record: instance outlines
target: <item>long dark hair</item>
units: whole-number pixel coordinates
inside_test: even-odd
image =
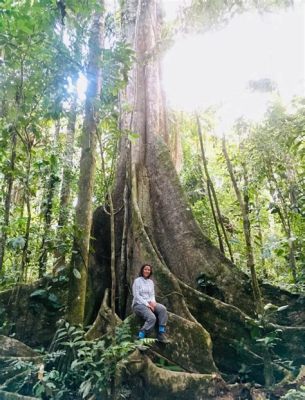
[[[153,272],[153,267],[149,264],[146,263],[142,265],[140,269],[139,276],[142,277],[143,277],[143,271],[146,266],[150,267],[151,271],[149,277],[147,278],[150,278]]]

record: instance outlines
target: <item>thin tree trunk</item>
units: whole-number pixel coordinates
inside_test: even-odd
[[[59,226],[64,226],[68,219],[68,209],[70,205],[71,189],[71,183],[73,163],[74,149],[74,144],[76,124],[77,106],[77,97],[75,93],[72,100],[71,109],[69,113],[69,117],[67,129],[66,144],[65,149],[64,160],[64,164],[62,184],[60,199],[60,211],[59,218],[58,222]]]
[[[273,200],[277,205],[276,192],[280,201],[281,206],[278,210],[278,214],[282,224],[282,226],[287,238],[289,247],[289,264],[292,276],[294,283],[298,282],[297,281],[296,265],[295,252],[295,246],[293,241],[291,241],[292,233],[291,224],[284,197],[280,189],[271,167],[268,167],[268,178],[270,190]]]
[[[44,225],[43,236],[40,249],[39,266],[39,279],[43,276],[46,271],[47,258],[48,254],[48,242],[50,230],[52,219],[52,214],[53,200],[57,181],[51,166],[51,169],[46,194],[44,208],[44,213],[43,217],[44,221]]]
[[[25,202],[27,210],[27,219],[25,232],[24,236],[24,240],[25,240],[23,249],[22,253],[21,268],[21,281],[27,281],[27,267],[29,260],[29,255],[28,251],[30,235],[31,217],[32,219],[31,210],[30,198],[29,177],[31,172],[32,152],[31,145],[27,145],[27,150],[28,162],[26,172],[26,181],[24,187],[24,192]]]
[[[129,172],[127,167],[126,170],[126,181],[124,187],[124,191],[123,198],[124,206],[123,229],[121,243],[121,255],[120,259],[119,268],[120,273],[118,275],[119,282],[118,287],[118,306],[119,310],[118,311],[120,316],[124,319],[126,311],[126,302],[127,294],[126,290],[127,286],[126,272],[127,268],[127,246],[128,224],[128,219],[129,215],[128,210],[128,197],[129,191],[127,183],[129,181],[128,176]]]
[[[15,129],[12,134],[11,154],[10,161],[10,169],[6,176],[7,186],[4,208],[4,219],[3,224],[1,228],[1,234],[2,232],[0,243],[0,271],[2,271],[3,267],[5,251],[6,244],[7,238],[7,230],[9,225],[12,196],[12,191],[14,179],[14,175],[16,155],[16,151],[17,135]]]
[[[1,231],[2,235],[0,241],[0,272],[2,271],[4,259],[6,242],[7,240],[7,231],[9,223],[12,197],[12,191],[14,179],[14,174],[16,155],[17,134],[17,130],[16,125],[13,129],[12,141],[10,163],[10,170],[7,175],[7,188],[5,200],[4,218],[4,222]],[[15,98],[16,105],[16,109],[17,113],[19,113],[23,98],[24,69],[24,58],[22,57],[20,61],[20,79],[17,88]],[[6,112],[6,107],[4,99],[3,101],[3,107],[1,113]]]
[[[234,263],[234,259],[230,243],[229,242],[225,228],[222,221],[222,216],[219,204],[214,186],[209,173],[207,162],[204,149],[202,135],[202,131],[200,122],[198,114],[196,114],[197,126],[198,135],[200,144],[202,160],[207,181],[209,199],[212,211],[219,242],[221,253],[225,253],[222,239],[218,224],[219,220],[224,237],[227,246],[231,261]],[[218,221],[217,220],[215,212],[215,208],[217,213]],[[215,202],[215,207],[214,206]]]
[[[261,226],[260,215],[260,209],[258,199],[256,196],[256,200],[257,220],[257,228],[260,249],[261,261],[261,265],[264,278],[268,278],[268,274],[266,269],[265,260],[263,252],[264,244],[263,235]]]
[[[58,272],[66,267],[66,258],[67,248],[65,244],[67,240],[67,236],[63,228],[66,226],[69,218],[69,212],[71,199],[71,187],[73,162],[74,148],[74,141],[76,125],[77,109],[77,92],[76,87],[78,74],[74,74],[72,78],[72,86],[73,90],[68,118],[66,137],[65,149],[63,157],[63,169],[62,173],[59,212],[57,231],[57,238],[58,244],[55,248],[54,253],[53,275],[56,275]],[[63,19],[60,28],[60,39],[63,44],[64,26],[64,21]],[[79,56],[79,45],[76,38],[74,45],[74,53]]]
[[[62,268],[66,266],[66,248],[65,243],[67,239],[63,229],[67,224],[69,220],[69,211],[71,204],[71,193],[72,171],[73,166],[74,144],[76,124],[77,106],[77,95],[75,92],[72,99],[68,122],[66,138],[65,152],[64,157],[64,164],[62,176],[62,183],[60,197],[59,215],[58,222],[57,236],[60,243],[56,248],[54,253],[55,259],[55,263],[53,268],[54,274]],[[74,86],[76,84],[76,80],[73,83]]]
[[[212,184],[211,182],[208,178],[207,180],[207,186],[208,196],[212,213],[213,218],[217,234],[219,244],[219,248],[222,253],[225,254],[225,252],[223,242],[219,228],[218,222],[215,209],[214,204],[212,197],[212,188],[211,190]]]
[[[52,220],[52,216],[53,200],[57,181],[56,172],[54,167],[54,163],[51,162],[48,169],[49,174],[45,194],[43,197],[43,208],[42,206],[44,224],[42,240],[40,248],[40,255],[38,263],[39,265],[39,279],[45,274],[47,265],[48,251],[49,247],[48,243],[51,225]],[[53,138],[53,147],[56,148],[58,140],[60,129],[60,119],[56,121],[54,140]]]
[[[96,12],[93,18],[93,22],[90,35],[89,46],[89,53],[88,74],[89,82],[86,97],[85,115],[82,138],[82,148],[80,164],[80,173],[78,187],[78,201],[75,212],[75,224],[76,228],[69,274],[68,302],[67,313],[67,320],[72,324],[82,324],[84,319],[84,312],[86,293],[86,287],[88,266],[89,248],[92,217],[92,200],[95,172],[96,135],[98,120],[98,113],[96,109],[99,100],[101,89],[101,71],[100,64],[101,52],[103,41],[103,29],[104,23],[103,16],[100,12]]]
[[[252,242],[251,231],[251,227],[249,217],[249,210],[248,195],[245,190],[244,200],[238,187],[237,182],[233,170],[232,164],[227,151],[226,146],[225,138],[223,136],[222,145],[223,152],[227,165],[228,171],[230,175],[232,183],[240,208],[242,214],[243,222],[243,228],[246,245],[247,265],[251,273],[251,277],[253,293],[257,309],[257,312],[261,314],[263,310],[263,306],[261,294],[256,274],[255,267]],[[245,177],[247,180],[247,176],[245,172]]]
[[[111,190],[110,185],[108,189],[108,194],[110,213],[110,220],[111,242],[111,312],[112,316],[111,320],[112,336],[112,343],[115,344],[115,339],[116,317],[115,305],[116,301],[116,282],[115,259],[115,235],[114,210]]]

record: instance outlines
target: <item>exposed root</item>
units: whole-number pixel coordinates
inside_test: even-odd
[[[43,357],[41,356],[27,357],[9,356],[0,356],[0,364],[3,362],[7,363],[13,361],[18,361],[16,360],[27,362],[39,363],[42,362]]]
[[[292,335],[288,337],[289,332],[296,333],[294,328],[277,326],[272,324],[267,324],[264,330],[259,327],[257,322],[248,316],[235,306],[224,303],[192,288],[183,282],[179,281],[182,290],[191,311],[202,325],[207,329],[211,336],[213,344],[213,353],[216,364],[225,373],[234,375],[246,365],[250,367],[249,373],[253,379],[260,383],[264,382],[263,368],[264,362],[263,357],[265,352],[256,340],[260,335],[268,335],[268,330],[273,331],[277,328],[282,329],[282,335],[283,339],[272,349],[277,354],[288,357],[289,353],[294,352],[295,356],[293,358],[297,357],[297,352],[301,351],[300,357],[305,353],[299,349],[304,347],[304,338],[305,330],[298,329],[300,335]],[[293,379],[291,373],[288,369],[281,365],[272,363],[278,381]],[[294,345],[298,343],[298,348]]]
[[[37,398],[26,396],[21,395],[14,393],[7,392],[2,390],[0,390],[0,396],[1,400],[37,400]]]
[[[8,337],[3,335],[0,335],[0,358],[9,356],[12,357],[17,357],[32,358],[30,357],[36,358],[37,354],[33,349],[21,342],[13,338]]]
[[[169,312],[169,318],[167,328],[168,336],[170,343],[165,345],[157,342],[150,349],[164,357],[171,362],[179,366],[184,370],[196,373],[211,373],[218,372],[213,360],[212,353],[212,344],[209,333],[204,330],[200,324],[190,321]],[[130,316],[124,323],[128,323],[132,329],[132,333],[135,334],[138,329],[138,318],[134,316]]]
[[[109,289],[106,289],[103,300],[101,305],[97,316],[92,326],[88,331],[84,337],[88,340],[93,340],[99,338],[105,334],[111,333],[111,329],[112,311],[108,305],[109,297]],[[116,326],[122,322],[120,318],[116,314]]]
[[[14,383],[19,383],[17,382],[21,380],[26,377],[27,377],[30,371],[29,369],[26,369],[21,372],[17,373],[16,373],[11,377],[6,380],[1,386],[1,389],[8,389],[11,387],[13,387]]]
[[[133,392],[133,399],[168,400],[169,398],[174,400],[191,399],[201,400],[222,399],[233,400],[233,397],[229,394],[229,389],[219,374],[204,374],[181,372],[176,372],[157,367],[147,356],[142,354],[137,350],[129,356],[127,361],[118,366],[116,381],[117,387],[124,384],[127,380]]]

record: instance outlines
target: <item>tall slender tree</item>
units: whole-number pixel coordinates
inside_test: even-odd
[[[69,283],[68,300],[67,319],[72,324],[82,324],[84,319],[84,313],[86,293],[87,276],[92,215],[92,204],[94,180],[95,176],[96,152],[96,134],[99,115],[98,106],[102,87],[101,60],[103,43],[104,23],[104,4],[102,0],[93,16],[89,42],[88,71],[87,75],[88,79],[88,86],[86,94],[85,116],[84,121],[81,146],[82,150],[80,164],[80,174],[78,186],[78,201],[75,212],[75,232],[72,256],[69,273]]]
[[[219,242],[219,247],[222,253],[225,253],[222,239],[218,224],[219,223],[221,227],[222,232],[229,254],[231,261],[234,262],[233,254],[222,219],[222,215],[221,213],[219,204],[214,186],[209,173],[207,161],[205,154],[203,143],[202,132],[200,121],[198,114],[196,116],[198,131],[198,135],[200,144],[202,160],[207,181],[207,186],[209,199],[216,229]]]
[[[253,293],[256,305],[257,312],[261,314],[263,310],[263,305],[261,293],[256,274],[253,248],[251,231],[251,227],[249,215],[249,207],[248,184],[248,178],[245,164],[243,165],[244,171],[245,186],[244,191],[244,195],[243,197],[240,189],[239,189],[237,181],[234,174],[233,168],[227,149],[226,144],[225,137],[223,137],[222,142],[222,147],[228,170],[240,208],[242,216],[243,224],[243,228],[246,246],[247,261],[247,265],[251,274],[252,282]]]
[[[14,128],[11,134],[11,152],[9,164],[9,169],[6,175],[6,189],[4,211],[4,215],[3,222],[1,226],[0,252],[0,272],[3,268],[4,258],[5,254],[5,250],[7,242],[7,231],[9,227],[12,198],[12,194],[14,179],[14,175],[16,155],[17,134]]]

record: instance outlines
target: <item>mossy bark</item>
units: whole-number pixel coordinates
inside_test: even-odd
[[[15,339],[2,335],[0,335],[0,356],[21,357],[34,357],[38,355],[37,353],[33,351],[30,347],[19,341]]]
[[[118,366],[116,384],[118,388],[125,385],[131,389],[131,399],[135,400],[139,399],[146,400],[166,400],[170,399],[177,400],[182,400],[195,399],[199,400],[222,399],[233,400],[233,396],[229,394],[229,389],[218,374],[205,374],[182,372],[174,372],[157,367],[147,356],[137,351],[127,358],[128,363],[125,362]]]
[[[69,270],[69,286],[67,312],[66,318],[72,325],[83,324],[84,316],[86,293],[89,250],[90,237],[92,217],[92,201],[95,172],[96,132],[98,121],[98,113],[97,106],[101,91],[101,70],[100,63],[103,38],[104,18],[102,12],[99,11],[94,14],[89,43],[88,86],[86,96],[85,115],[82,138],[82,148],[80,164],[80,173],[78,187],[78,201],[75,212],[75,223],[76,227],[71,264]]]
[[[55,281],[45,278],[32,284],[24,285],[26,284],[19,285],[13,289],[7,290],[0,292],[0,307],[1,311],[0,320],[0,326],[2,326],[2,332],[6,335],[14,335],[15,338],[24,342],[31,347],[40,346],[48,347],[53,337],[56,330],[56,323],[63,315],[64,309],[67,299],[67,285],[64,279]]]
[[[196,373],[217,373],[218,370],[214,363],[212,355],[212,342],[209,333],[199,324],[178,316],[170,312],[167,329],[167,333],[170,340],[168,344],[164,345],[157,342],[150,348],[151,352],[158,354],[183,369],[184,371]],[[131,333],[135,336],[143,322],[137,317],[131,315],[122,323],[127,324],[131,327]],[[155,337],[157,332],[153,332],[150,337]]]

